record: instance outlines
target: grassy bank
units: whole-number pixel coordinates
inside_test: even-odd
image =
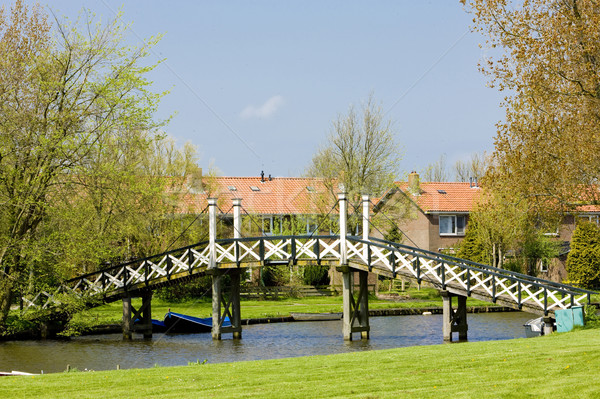
[[[323,296],[321,297],[288,298],[275,300],[242,300],[241,305],[242,318],[257,318],[289,316],[291,312],[342,312],[342,296]],[[435,289],[425,288],[420,290],[409,290],[403,293],[402,301],[394,301],[369,298],[369,309],[416,308],[420,308],[442,306],[441,298]],[[71,324],[74,331],[80,331],[96,325],[107,324],[117,324],[121,322],[122,316],[122,306],[120,301],[105,305],[76,314]],[[168,302],[159,298],[152,298],[152,317],[161,320],[169,309],[175,312],[192,315],[199,317],[210,317],[212,310],[212,305],[209,298],[194,299],[177,303]],[[469,298],[467,306],[490,306],[491,304]],[[137,299],[133,301],[135,308],[141,305],[141,300]]]
[[[421,398],[434,397],[484,398],[489,397],[598,397],[600,390],[593,377],[600,371],[600,335],[598,330],[585,330],[531,339],[451,344],[289,359],[185,366],[181,367],[68,373],[28,377],[4,377],[0,385],[0,396],[12,398],[32,398],[49,397],[72,398],[156,397],[164,398],[223,397],[364,397],[372,398],[409,397]]]

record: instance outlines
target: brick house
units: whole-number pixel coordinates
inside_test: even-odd
[[[453,246],[464,237],[469,219],[469,215],[480,193],[480,189],[477,184],[457,182],[419,182],[419,175],[414,172],[409,175],[408,182],[397,182],[395,187],[388,191],[375,205],[374,212],[385,211],[392,208],[391,214],[399,219],[398,227],[404,237],[405,244],[436,252],[444,250],[452,250]]]
[[[374,212],[389,212],[399,220],[397,224],[404,237],[404,244],[435,252],[443,251],[452,253],[453,247],[464,238],[468,226],[469,216],[482,192],[476,183],[450,182],[419,182],[419,174],[412,172],[407,182],[398,182],[375,205]],[[600,206],[585,206],[580,208],[578,214],[565,214],[558,230],[546,234],[561,243],[558,258],[547,260],[539,260],[536,266],[537,277],[559,282],[567,278],[566,260],[570,247],[570,242],[578,220],[585,220],[600,224]]]

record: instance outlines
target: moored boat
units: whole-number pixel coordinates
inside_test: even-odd
[[[0,376],[31,376],[36,375],[38,374],[27,373],[25,372],[15,371],[14,370],[10,372],[6,372],[0,371]]]
[[[540,336],[543,335],[543,329],[545,324],[543,320],[543,316],[538,318],[532,319],[527,321],[524,325],[526,333],[527,338]]]
[[[336,320],[340,320],[344,314],[342,312],[330,313],[297,313],[293,312],[289,315],[296,321],[319,321]]]
[[[158,333],[197,333],[210,332],[212,328],[212,317],[204,318],[200,318],[168,311],[163,320],[152,319],[152,331]],[[227,327],[231,326],[231,322],[227,316],[223,323],[223,327]]]

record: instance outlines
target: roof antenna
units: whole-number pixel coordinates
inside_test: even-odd
[[[272,181],[272,177],[271,174],[269,174],[268,179],[270,181]]]
[[[261,182],[264,182],[265,181],[264,176],[264,171],[261,171]]]

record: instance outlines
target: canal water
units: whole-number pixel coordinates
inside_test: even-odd
[[[226,333],[222,341],[213,341],[210,334],[155,334],[152,340],[145,340],[138,336],[132,341],[122,341],[122,334],[113,334],[77,337],[67,340],[27,341],[0,342],[0,371],[16,370],[34,373],[51,373],[65,371],[67,364],[80,370],[100,370],[115,369],[118,365],[122,368],[141,368],[183,365],[197,361],[215,363],[341,353],[422,345],[442,344],[442,315],[370,317],[371,330],[370,339],[345,342],[342,338],[342,321],[334,321],[279,323],[243,326],[243,340],[234,340]],[[481,313],[468,315],[469,341],[499,340],[525,337],[524,323],[535,316],[521,312]]]

